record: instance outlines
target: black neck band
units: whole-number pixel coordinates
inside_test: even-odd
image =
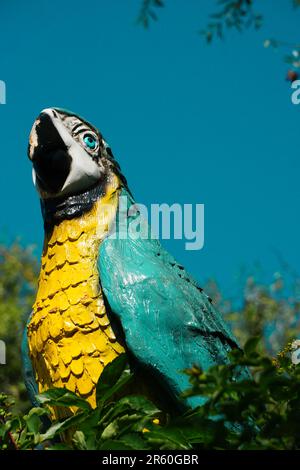
[[[57,198],[41,200],[41,208],[44,221],[45,230],[51,229],[55,225],[65,219],[72,219],[80,216],[91,209],[93,205],[103,194],[105,187],[102,181],[92,188],[82,193],[64,197],[65,198]]]

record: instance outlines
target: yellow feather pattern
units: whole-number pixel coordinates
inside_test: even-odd
[[[96,405],[95,388],[104,366],[124,351],[123,346],[118,342],[110,324],[104,305],[97,267],[97,260],[100,242],[104,239],[115,216],[118,202],[119,183],[116,177],[108,187],[105,195],[97,201],[89,212],[78,218],[63,221],[53,227],[53,231],[45,241],[42,259],[38,291],[28,329],[28,338],[30,355],[33,363],[40,392],[52,387],[64,387],[87,399],[92,407]],[[53,410],[54,418],[60,416],[58,410]]]

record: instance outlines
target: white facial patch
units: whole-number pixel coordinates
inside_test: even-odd
[[[82,190],[89,187],[101,178],[102,171],[100,167],[82,147],[79,143],[73,140],[73,144],[69,147],[68,152],[72,159],[71,168],[70,172],[67,178],[61,191],[61,195],[67,192],[74,192]]]
[[[34,152],[35,149],[38,145],[38,139],[36,131],[36,127],[39,125],[40,121],[38,120],[36,120],[31,130],[29,138],[29,142],[30,146],[29,155],[32,160]]]

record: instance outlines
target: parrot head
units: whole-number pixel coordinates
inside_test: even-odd
[[[98,130],[88,122],[72,112],[56,108],[47,108],[42,111],[34,122],[29,139],[28,154],[33,166],[33,181],[42,200],[62,199],[81,194],[98,187],[104,187],[111,177],[116,173],[125,184],[125,178],[121,175],[120,168],[115,160],[109,147]]]

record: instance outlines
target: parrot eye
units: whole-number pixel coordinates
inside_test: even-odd
[[[91,133],[84,133],[82,139],[83,142],[86,147],[91,150],[95,151],[98,147],[98,141],[97,136]]]

